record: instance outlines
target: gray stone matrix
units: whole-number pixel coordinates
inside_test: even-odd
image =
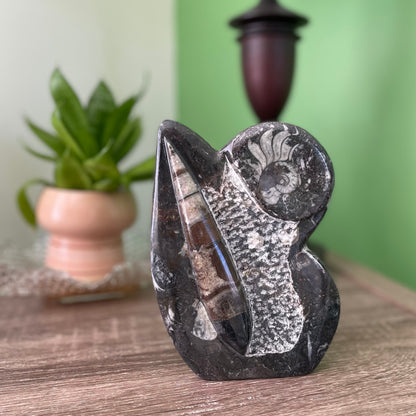
[[[288,259],[290,247],[297,237],[297,222],[281,220],[269,215],[259,208],[244,189],[244,184],[231,166],[227,165],[220,193],[211,188],[201,191],[212,210],[214,217],[235,261],[247,298],[251,312],[252,323],[250,340],[245,356],[253,356],[290,351],[296,344],[302,331],[304,318],[302,305],[293,285]]]

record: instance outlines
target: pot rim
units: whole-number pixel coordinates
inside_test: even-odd
[[[131,190],[132,189],[120,188],[114,191],[93,190],[81,189],[62,188],[57,186],[50,185],[46,185],[43,189],[42,193],[43,192],[47,190],[50,190],[56,192],[68,193],[73,193],[73,194],[77,193],[92,194],[103,194],[107,195],[118,194],[133,194]]]

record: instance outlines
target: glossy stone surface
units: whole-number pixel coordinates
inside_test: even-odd
[[[324,215],[334,184],[334,175],[331,161],[322,146],[306,131],[296,126],[275,122],[261,123],[242,132],[220,151],[215,151],[198,135],[179,123],[167,121],[160,126],[152,224],[152,275],[162,317],[175,346],[188,366],[202,378],[210,380],[281,377],[307,374],[317,366],[328,348],[338,324],[340,306],[338,292],[332,279],[324,267],[304,245]]]

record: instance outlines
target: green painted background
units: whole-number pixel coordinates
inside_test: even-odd
[[[336,185],[329,211],[312,239],[346,256],[376,269],[410,287],[416,287],[416,0],[351,0],[347,1],[313,0],[285,0],[282,4],[309,17],[311,23],[300,31],[302,39],[298,44],[297,65],[292,93],[280,120],[302,126],[316,136],[326,148],[333,161],[336,175]],[[240,71],[239,47],[236,41],[237,32],[227,27],[228,19],[257,4],[255,0],[177,0],[179,120],[192,128],[217,148],[223,147],[238,132],[256,122],[244,93]]]

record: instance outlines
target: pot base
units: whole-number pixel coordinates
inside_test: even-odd
[[[79,281],[84,282],[95,282],[103,279],[113,268],[116,265],[124,262],[123,248],[121,236],[109,239],[80,239],[68,238],[57,235],[51,235],[50,237],[48,250],[45,262],[45,266],[53,269],[67,272],[70,276]]]

